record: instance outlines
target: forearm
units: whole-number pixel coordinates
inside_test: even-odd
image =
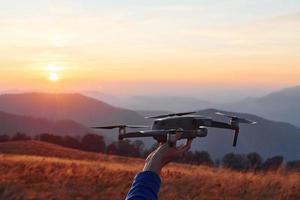
[[[161,180],[157,173],[150,171],[145,171],[140,173],[136,176],[131,188],[126,198],[126,200],[138,200],[136,199],[145,200],[154,200],[158,199],[158,193],[160,188],[161,182]]]

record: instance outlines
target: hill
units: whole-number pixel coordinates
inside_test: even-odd
[[[9,155],[24,155],[39,156],[53,158],[60,158],[74,160],[86,160],[106,162],[120,162],[124,163],[127,158],[117,156],[88,152],[70,148],[68,148],[58,145],[50,143],[39,141],[32,140],[28,141],[17,141],[0,143],[0,154]],[[131,159],[132,163],[140,162],[140,159]]]
[[[0,179],[0,199],[62,199],[66,200],[71,199],[124,199],[131,185],[133,178],[138,171],[142,169],[144,161],[139,159],[128,158],[83,152],[45,143],[30,141],[25,142],[12,142],[0,144],[0,166],[1,170]],[[245,173],[233,172],[228,170],[177,164],[170,164],[162,173],[163,182],[160,194],[160,199],[195,199],[299,199],[300,197],[300,175],[292,173],[271,172],[255,174],[251,172]]]
[[[111,123],[113,122],[118,123],[145,123],[145,120],[140,115],[133,111],[115,107],[101,101],[78,94],[65,94],[43,93],[25,93],[23,94],[8,94],[0,95],[0,111],[6,112],[19,115],[25,115],[29,116],[47,118],[51,120],[61,120],[70,119],[87,126]]]
[[[89,131],[86,127],[74,121],[70,120],[61,120],[55,121],[42,118],[33,117],[27,116],[16,115],[0,111],[0,135],[4,134],[12,136],[18,132],[24,132],[28,135],[32,136],[37,134],[46,133],[53,133],[63,135],[77,136],[85,134]]]
[[[300,127],[300,119],[299,115],[300,111],[300,104],[299,106],[300,98],[300,85],[295,87],[287,88],[267,95],[259,98],[249,98],[235,103],[224,105],[223,108],[229,109],[233,109],[238,112],[245,112],[255,114],[269,119],[281,121],[285,121],[293,124],[296,126]]]
[[[123,104],[123,107],[129,108],[135,110],[167,110],[173,112],[183,112],[198,109],[203,109],[215,107],[219,104],[217,104],[191,97],[187,97],[169,96],[162,97],[140,96],[135,96],[126,101],[128,102]]]

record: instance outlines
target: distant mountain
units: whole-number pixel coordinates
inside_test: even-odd
[[[163,113],[160,111],[142,111],[139,113],[129,110],[115,107],[101,101],[78,94],[53,94],[31,93],[26,94],[0,95],[0,111],[3,111],[20,115],[26,115],[53,120],[60,120],[67,119],[74,120],[87,126],[119,123],[142,124],[148,124],[141,114],[146,115],[150,114]],[[194,140],[193,149],[206,150],[215,158],[220,158],[225,154],[231,152],[242,153],[257,152],[266,157],[277,155],[284,155],[288,160],[295,159],[300,159],[300,129],[288,123],[270,121],[256,115],[246,114],[237,114],[240,116],[248,118],[258,122],[256,125],[242,125],[237,149],[232,147],[232,141],[233,135],[232,131],[216,129],[210,129],[208,137]],[[12,115],[10,123],[18,129],[24,127],[28,128],[44,123],[33,120],[33,122],[26,118],[22,119],[17,116]],[[200,111],[200,114],[213,117],[214,119],[228,121],[228,119],[215,115],[216,110],[210,109]],[[199,107],[184,108],[179,104],[177,104],[178,108],[186,111],[199,109]],[[3,127],[9,123],[3,117],[0,121]],[[143,140],[148,146],[155,142],[152,140]],[[295,110],[300,108],[290,102],[286,104],[293,106]],[[116,139],[118,134],[111,134],[109,137]],[[162,110],[169,110],[166,103]],[[151,100],[147,109],[151,110]],[[9,131],[0,127],[0,131]],[[293,95],[291,99],[295,99],[297,95]],[[286,102],[286,97],[281,99]],[[22,124],[26,120],[30,122]],[[41,125],[41,127],[47,126],[51,125]],[[290,95],[290,90],[286,92]],[[272,95],[270,99],[275,99]],[[171,98],[168,102],[172,103]],[[235,111],[237,109],[231,108]]]
[[[71,120],[52,121],[47,119],[41,118],[35,118],[33,117],[16,115],[3,112],[0,112],[0,135],[4,135],[4,134],[12,136],[19,132],[25,133],[32,136],[43,133],[49,133],[62,135],[79,136],[88,133],[88,128],[82,125]]]
[[[70,119],[87,126],[117,123],[139,123],[143,124],[146,123],[143,117],[133,111],[115,107],[98,100],[78,94],[31,93],[27,93],[23,94],[10,94],[0,95],[0,111],[21,115],[25,115],[37,117],[47,118],[51,120],[59,120]]]
[[[194,139],[193,149],[206,150],[215,158],[221,158],[225,154],[230,152],[241,153],[257,152],[266,158],[267,157],[277,155],[283,155],[288,160],[300,159],[300,129],[288,123],[271,121],[254,115],[235,113],[239,116],[247,118],[257,122],[255,125],[245,125],[241,124],[241,132],[239,136],[238,146],[236,148],[232,147],[233,132],[221,129],[209,128],[209,133],[207,138]],[[227,122],[230,120],[224,117],[215,115],[216,110],[213,109],[209,109],[198,112],[202,115],[209,116],[216,120]]]
[[[171,113],[170,111],[154,110],[136,110],[136,112],[145,117],[153,116],[162,115],[167,113]]]
[[[216,107],[216,105],[217,104],[191,97],[178,97],[176,96],[162,97],[140,96],[135,96],[130,98],[126,105],[123,106],[134,110],[167,110],[173,112],[177,112],[199,110],[203,109]]]
[[[238,102],[225,105],[221,106],[222,108],[239,112],[245,112],[255,114],[269,119],[281,121],[285,121],[297,126],[300,127],[300,86],[289,88],[276,92],[275,92],[260,98],[249,98]]]
[[[84,91],[80,93],[88,97],[90,97],[101,101],[108,102],[109,102],[109,104],[114,106],[117,107],[125,107],[126,103],[125,103],[127,99],[126,98],[122,98],[117,96],[105,93],[96,91]]]

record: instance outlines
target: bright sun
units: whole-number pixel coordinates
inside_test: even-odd
[[[56,73],[51,73],[48,78],[50,79],[48,80],[55,82],[59,80],[60,78],[58,74]]]
[[[47,71],[51,72],[50,73],[48,77],[49,80],[53,82],[56,82],[60,80],[60,76],[59,73],[61,70],[62,72],[64,68],[60,66],[48,66],[47,69]]]

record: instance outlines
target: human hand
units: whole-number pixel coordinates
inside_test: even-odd
[[[192,141],[192,139],[188,139],[190,140],[187,140],[186,144],[179,147],[176,147],[176,145],[172,146],[166,143],[161,145],[147,157],[145,165],[143,171],[151,171],[155,172],[159,175],[160,175],[161,169],[170,162],[178,158],[183,156],[186,152],[188,152],[191,147]],[[183,133],[176,133],[176,140],[180,139],[182,134]]]

